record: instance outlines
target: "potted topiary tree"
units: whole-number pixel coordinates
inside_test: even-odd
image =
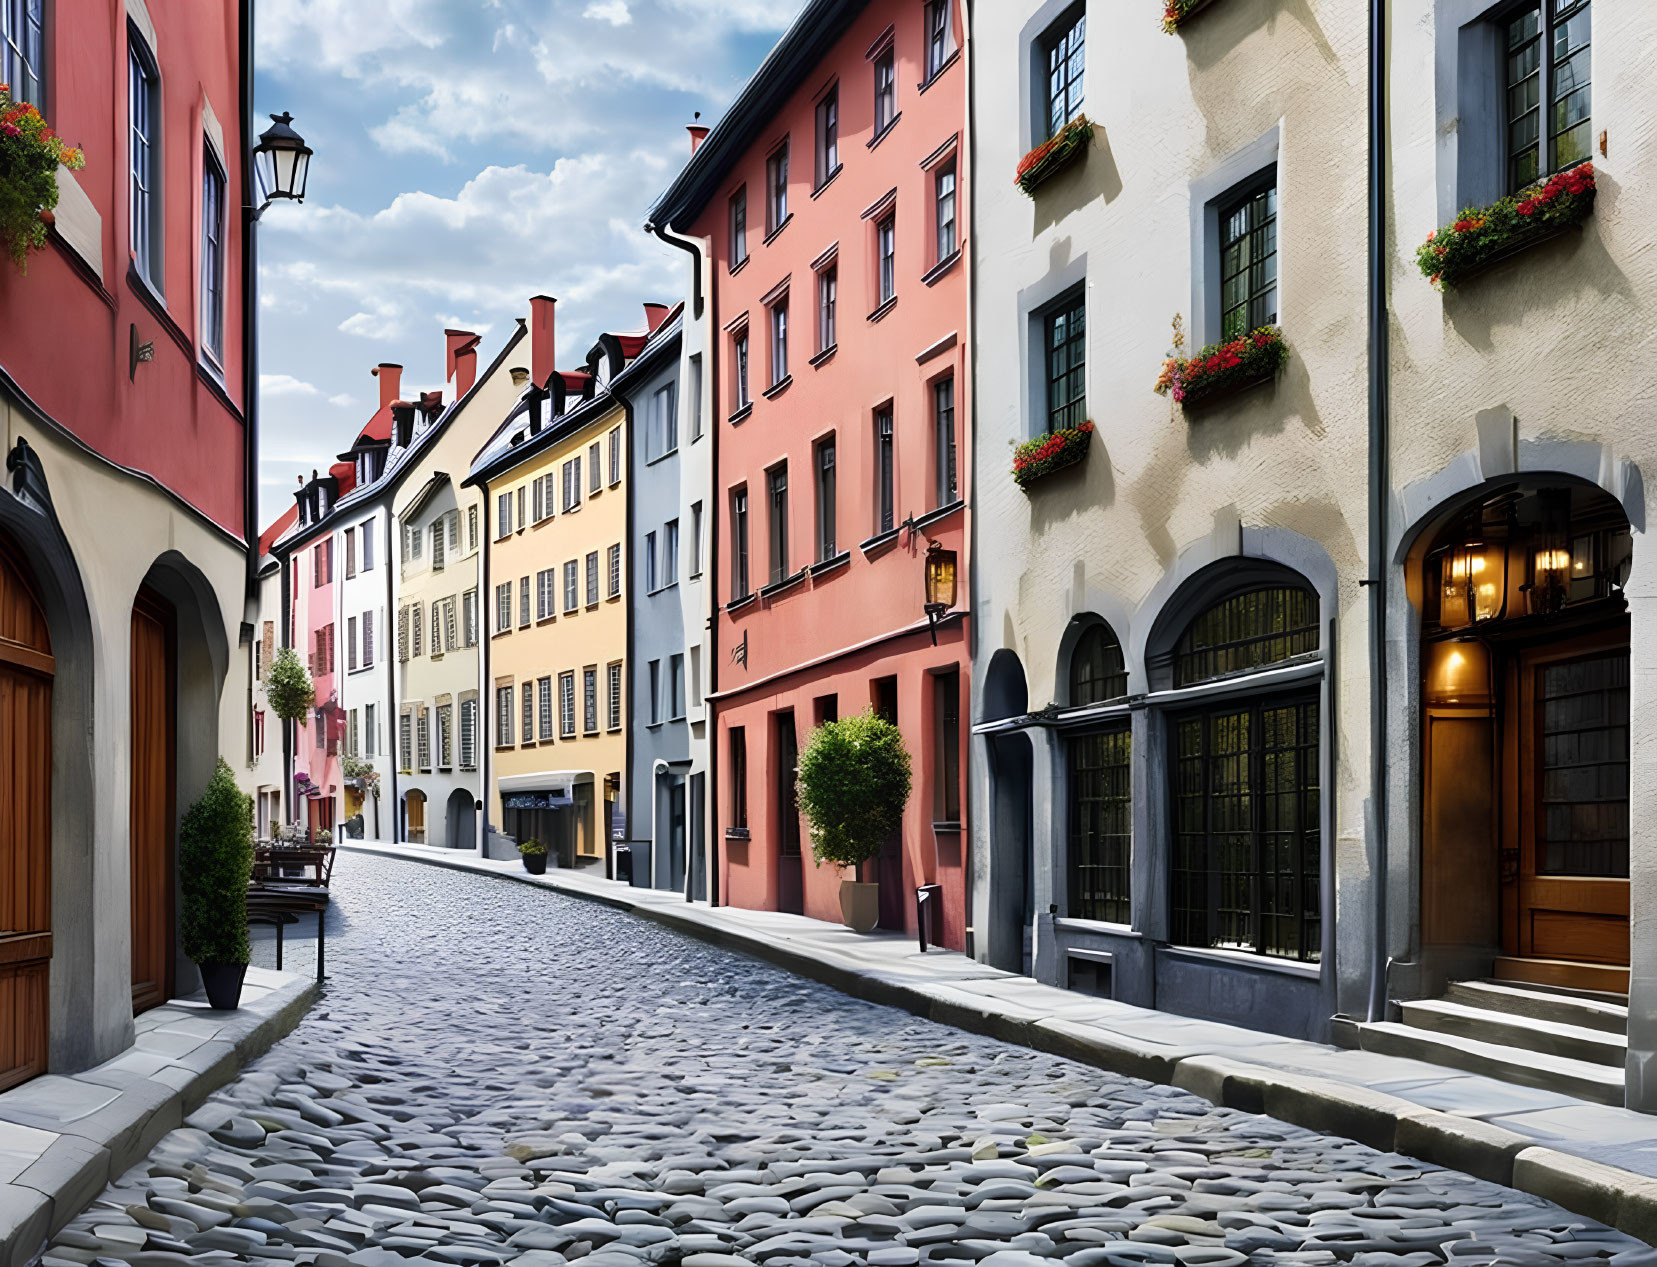
[[[809,820],[813,851],[819,865],[826,862],[842,867],[840,898],[843,921],[856,932],[869,932],[879,921],[878,883],[862,880],[863,865],[876,857],[887,839],[899,828],[912,785],[911,760],[899,729],[869,709],[860,714],[822,725],[812,734],[799,759],[798,782],[800,807]],[[844,868],[851,867],[856,878],[846,878]]]
[[[222,759],[202,795],[185,813],[179,832],[178,863],[182,893],[181,932],[183,951],[198,964],[211,1008],[235,1009],[250,955],[246,901],[253,860],[253,808],[251,798],[238,788],[230,768]]]
[[[540,875],[545,873],[547,865],[548,846],[532,837],[517,845],[526,871],[531,874]]]
[[[267,674],[265,690],[273,711],[285,722],[293,722],[304,718],[314,703],[314,687],[309,672],[293,647],[281,647],[273,658]]]

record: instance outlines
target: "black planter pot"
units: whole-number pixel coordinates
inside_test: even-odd
[[[522,859],[525,870],[531,874],[540,875],[545,873],[547,865],[547,853],[521,854]]]
[[[203,963],[198,965],[210,1008],[218,1010],[234,1010],[238,1007],[240,993],[247,968],[246,964],[217,964]]]

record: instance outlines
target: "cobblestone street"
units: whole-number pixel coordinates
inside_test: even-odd
[[[115,1259],[143,1267],[239,1262],[400,1267],[408,1260],[450,1267],[668,1264],[733,1267],[746,1263],[903,1264],[976,1260],[1003,1267],[1061,1259],[1068,1264],[1324,1264],[1657,1264],[1657,1251],[1525,1195],[1405,1159],[876,1007],[606,908],[503,881],[343,853],[334,874],[328,991],[299,1029],[206,1105],[52,1242],[47,1267]],[[309,943],[294,942],[286,966],[302,971]]]

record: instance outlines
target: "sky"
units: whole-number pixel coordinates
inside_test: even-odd
[[[288,508],[297,477],[333,463],[375,411],[379,389],[369,370],[384,360],[404,365],[403,395],[444,388],[444,328],[482,334],[479,367],[491,363],[534,293],[556,296],[561,368],[577,363],[600,331],[642,329],[642,302],[682,299],[686,257],[642,232],[645,211],[689,157],[688,123],[713,124],[800,8],[804,0],[262,0],[258,7],[256,97],[261,131],[267,114],[286,109],[314,152],[305,203],[274,205],[260,221],[261,522],[268,523]]]

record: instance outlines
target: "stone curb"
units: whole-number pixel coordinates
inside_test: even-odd
[[[1180,1087],[1219,1105],[1274,1118],[1465,1173],[1533,1195],[1657,1245],[1657,1179],[1534,1144],[1532,1139],[1476,1119],[1442,1112],[1370,1088],[1162,1043],[1054,1017],[1026,1018],[1011,1004],[998,1008],[990,997],[953,992],[947,982],[910,981],[809,955],[786,942],[714,923],[699,908],[663,906],[563,883],[551,873],[538,877],[473,865],[474,854],[450,859],[342,843],[340,848],[517,881],[621,910],[720,946],[742,952],[865,1001],[889,1005],[933,1021],[1153,1083]]]
[[[80,1082],[107,1087],[118,1093],[110,1104],[85,1117],[50,1128],[57,1137],[10,1182],[0,1183],[0,1267],[25,1267],[37,1257],[46,1241],[97,1198],[107,1185],[148,1154],[167,1132],[178,1127],[211,1093],[234,1079],[242,1068],[295,1028],[320,993],[316,981],[293,977],[257,1002],[264,1015],[248,1011],[249,1024],[243,1032],[209,1041],[147,1078],[110,1066],[123,1057],[70,1077]],[[0,1098],[0,1126],[13,1120]],[[32,1119],[20,1124],[43,1130],[48,1127]]]

